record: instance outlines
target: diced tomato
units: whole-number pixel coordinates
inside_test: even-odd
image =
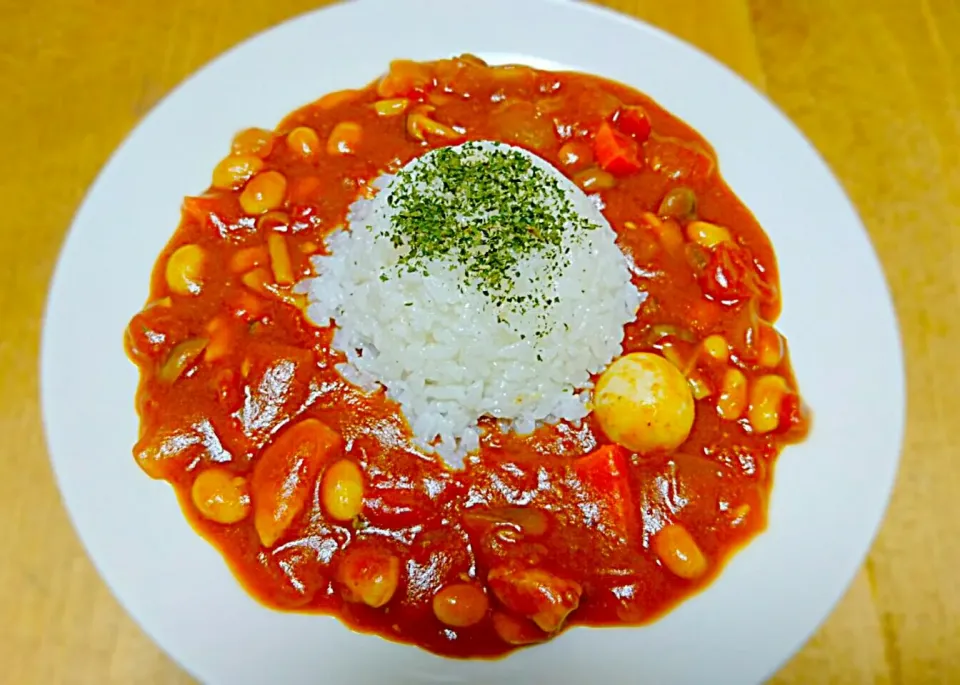
[[[275,597],[284,609],[298,609],[309,603],[317,593],[325,590],[329,582],[328,567],[310,547],[295,545],[271,551],[271,563],[263,566],[264,571],[275,579],[273,585],[278,593]],[[322,545],[340,544],[334,536],[324,538]]]
[[[651,169],[675,181],[695,181],[707,178],[712,174],[716,166],[715,159],[709,151],[695,142],[653,135],[644,143],[645,159]]]
[[[614,130],[608,122],[604,122],[600,127],[594,139],[594,150],[597,161],[602,169],[616,175],[625,175],[640,170],[641,164],[638,155],[638,145],[636,141],[629,137]]]
[[[310,202],[322,195],[322,189],[323,182],[321,178],[317,176],[304,176],[295,179],[289,186],[288,195],[288,201],[295,206]]]
[[[434,63],[434,78],[439,92],[460,94],[473,92],[483,87],[486,67],[458,57],[451,59],[440,60]]]
[[[466,510],[463,515],[463,521],[468,530],[483,534],[488,533],[496,529],[510,529],[516,533],[529,538],[540,537],[546,533],[549,525],[547,515],[543,510],[530,507],[499,507],[487,508],[475,507]]]
[[[211,379],[210,384],[211,388],[215,391],[221,406],[231,413],[240,409],[243,401],[243,380],[239,373],[235,370],[228,367],[220,369]]]
[[[282,345],[265,341],[245,343],[245,365],[240,365],[247,382],[243,407],[236,417],[246,436],[256,445],[263,445],[288,418],[296,415],[310,393],[310,380],[315,369],[313,351],[289,345]]]
[[[781,403],[780,412],[780,422],[778,427],[778,431],[786,434],[792,438],[798,439],[804,436],[808,428],[808,422],[807,410],[799,396],[795,392],[790,392],[785,395]]]
[[[206,220],[209,213],[217,211],[220,204],[218,196],[213,194],[205,194],[207,195],[185,197],[183,202],[182,209],[184,215],[199,223],[203,224]]]
[[[386,548],[380,544],[371,541],[351,544],[347,549],[338,566],[336,576],[341,585],[344,599],[351,602],[362,603],[374,608],[380,608],[392,599],[398,586],[400,573],[400,560]]]
[[[582,510],[584,505],[595,505],[596,513],[592,516],[597,520],[589,522],[625,541],[635,539],[638,519],[634,500],[628,479],[628,453],[622,446],[610,444],[576,460],[573,469],[578,480]]]
[[[395,482],[389,478],[384,478],[373,484],[364,501],[364,517],[370,524],[385,528],[398,528],[411,527],[432,520],[439,512],[425,492],[397,487]]]
[[[626,474],[627,460],[627,454],[624,448],[615,444],[608,444],[576,460],[574,469],[581,482],[594,488],[609,490],[615,489],[617,482]]]
[[[237,349],[237,345],[239,333],[231,318],[225,315],[221,315],[210,321],[207,327],[209,341],[204,352],[204,360],[209,363],[218,361],[229,355],[233,351]]]
[[[187,323],[170,308],[162,303],[147,307],[133,317],[125,333],[126,350],[135,363],[145,366],[154,364],[165,358],[174,344],[185,339],[189,333]]]
[[[315,204],[306,203],[302,204],[293,203],[291,207],[289,213],[291,220],[290,226],[292,234],[308,229],[319,229],[323,224],[319,207]]]
[[[185,197],[182,208],[184,217],[192,219],[205,228],[215,231],[223,237],[228,237],[240,228],[240,221],[242,214],[238,201],[232,193],[218,193],[212,192],[201,196]]]
[[[714,330],[725,311],[724,307],[714,302],[701,298],[697,298],[691,304],[688,314],[690,327],[703,333]]]
[[[524,568],[508,566],[497,566],[489,572],[487,581],[496,598],[509,610],[529,618],[544,632],[551,633],[560,629],[569,614],[578,608],[582,591],[581,585],[577,582],[560,577],[546,570],[538,568]]]
[[[776,296],[775,289],[767,283],[759,272],[748,249],[729,243],[721,243],[712,250],[710,260],[700,277],[701,287],[704,293],[713,299],[726,302],[739,300],[749,297],[755,297],[761,302],[772,301]]]
[[[141,437],[133,447],[134,458],[147,475],[154,479],[172,480],[183,476],[199,458],[215,461],[229,461],[232,457],[225,448],[222,433],[215,428],[210,419],[195,411],[186,410],[156,417],[157,421],[142,427]]]
[[[226,308],[236,317],[249,323],[261,317],[266,307],[265,301],[259,296],[245,289],[234,289],[227,292],[224,298]]]
[[[508,101],[492,112],[488,120],[490,124],[497,133],[497,138],[502,139],[532,150],[541,150],[552,144],[556,138],[553,121],[549,118],[541,116],[537,111],[535,105],[528,101],[512,101]]]
[[[641,143],[647,140],[651,134],[652,126],[649,117],[643,107],[639,106],[630,106],[624,105],[618,112],[615,118],[616,123],[620,131],[631,136],[636,140]]]

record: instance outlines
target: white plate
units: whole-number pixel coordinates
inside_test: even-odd
[[[880,268],[856,214],[821,159],[789,121],[738,77],[700,52],[650,27],[599,9],[560,0],[485,0],[481,2],[362,0],[308,15],[273,29],[226,53],[176,89],[134,131],[102,172],[79,212],[63,250],[50,293],[42,347],[42,393],[49,450],[65,503],[89,554],[115,595],[158,644],[203,682],[232,685],[298,682],[423,684],[427,683],[755,683],[768,676],[803,643],[841,595],[862,560],[879,525],[895,475],[904,415],[902,361],[895,320]],[[778,463],[767,531],[736,556],[713,586],[649,627],[634,629],[578,629],[497,662],[457,662],[345,629],[333,618],[272,612],[255,603],[237,584],[217,553],[188,526],[168,485],[147,479],[130,456],[139,426],[133,403],[138,374],[122,350],[126,322],[144,303],[153,262],[178,223],[181,196],[201,191],[235,131],[252,124],[272,127],[288,112],[330,90],[365,85],[396,57],[436,58],[462,52],[545,67],[567,67],[610,77],[645,91],[704,135],[716,147],[724,176],[769,233],[779,258],[785,306],[781,324],[789,339],[801,389],[815,412],[814,430],[806,442],[785,452]]]

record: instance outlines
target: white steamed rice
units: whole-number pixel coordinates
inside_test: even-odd
[[[583,233],[579,240],[563,238],[569,262],[548,284],[558,301],[543,311],[506,314],[475,288],[461,287],[465,274],[462,266],[445,259],[430,263],[429,274],[393,270],[402,254],[387,237],[392,209],[386,204],[396,177],[384,175],[373,184],[379,190],[372,199],[361,198],[351,206],[347,227],[333,232],[326,240],[328,256],[313,257],[316,276],[298,285],[309,297],[307,316],[316,326],[336,326],[332,345],[347,357],[337,369],[346,380],[371,393],[385,386],[388,397],[399,402],[420,449],[441,455],[451,466],[461,466],[463,456],[479,447],[478,419],[488,414],[522,434],[532,431],[539,422],[578,421],[587,415],[591,373],[599,373],[622,352],[623,326],[634,319],[641,297],[631,282],[626,258],[615,243],[615,234],[593,201],[544,160],[518,148],[484,142],[485,149],[518,150],[555,178],[578,213],[599,226]],[[533,288],[544,268],[543,258],[534,253],[520,262],[520,278],[514,282],[519,293]],[[543,327],[544,312],[549,325],[539,337],[530,333]],[[431,152],[407,166],[424,163]]]

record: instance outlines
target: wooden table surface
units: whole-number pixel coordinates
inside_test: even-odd
[[[653,22],[707,50],[763,90],[799,125],[829,162],[862,214],[893,290],[907,356],[909,418],[900,476],[886,521],[866,563],[841,603],[813,638],[772,681],[779,684],[960,683],[960,454],[960,392],[960,313],[958,291],[960,268],[960,48],[960,3],[948,0],[610,0],[602,3]],[[38,403],[37,356],[41,313],[51,272],[72,215],[102,164],[143,115],[175,84],[221,51],[268,26],[322,3],[315,0],[140,0],[37,0],[33,3],[6,1],[0,31],[1,157],[11,162],[0,177],[0,206],[10,209],[12,220],[0,222],[0,522],[0,682],[20,685],[186,683],[192,680],[152,644],[117,604],[84,554],[62,508],[47,460]]]

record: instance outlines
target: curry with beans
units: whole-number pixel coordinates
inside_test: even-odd
[[[251,128],[238,134],[204,194],[184,200],[181,224],[155,266],[147,305],[129,322],[125,348],[142,373],[136,400],[142,427],[133,455],[147,475],[171,483],[191,524],[220,551],[240,582],[262,603],[276,609],[334,614],[352,628],[455,657],[493,657],[546,640],[570,625],[622,625],[647,623],[711,582],[734,551],[763,529],[776,458],[786,444],[803,438],[809,423],[789,362],[786,341],[773,325],[781,306],[774,253],[761,227],[721,179],[713,150],[697,133],[645,96],[625,86],[584,74],[539,71],[521,66],[492,67],[469,55],[430,63],[394,62],[385,76],[365,88],[332,93],[292,113],[273,131]],[[552,164],[598,201],[632,267],[631,279],[643,296],[635,321],[626,326],[622,357],[596,379],[593,411],[584,421],[540,425],[527,436],[503,430],[495,420],[484,421],[480,447],[456,470],[416,447],[400,407],[381,392],[365,392],[340,376],[331,327],[316,327],[304,317],[305,295],[295,285],[313,274],[310,258],[325,251],[325,236],[345,224],[348,207],[378,176],[436,148],[472,140],[502,141],[529,150]],[[674,385],[674,404],[632,402],[613,390],[615,375],[645,372]]]

